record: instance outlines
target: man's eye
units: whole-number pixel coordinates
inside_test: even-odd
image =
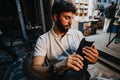
[[[65,19],[70,19],[70,17],[65,17]]]

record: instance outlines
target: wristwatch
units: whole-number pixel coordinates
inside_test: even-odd
[[[51,64],[48,69],[48,72],[52,74],[56,73],[56,69],[55,65]]]

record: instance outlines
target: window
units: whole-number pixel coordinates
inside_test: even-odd
[[[101,0],[98,0],[98,2],[101,2]]]
[[[113,1],[111,0],[109,0],[109,3]]]
[[[106,1],[108,0],[104,0],[104,3],[108,2]]]

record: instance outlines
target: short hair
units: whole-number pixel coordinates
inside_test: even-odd
[[[114,5],[114,2],[110,2],[110,4]]]
[[[75,14],[76,12],[76,7],[70,2],[68,2],[63,0],[59,0],[61,1],[57,1],[53,4],[52,9],[52,17],[55,13],[59,15],[63,12],[71,12]]]

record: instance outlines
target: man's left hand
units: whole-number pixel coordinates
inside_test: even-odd
[[[82,51],[85,56],[84,55],[85,59],[86,59],[90,62],[88,63],[96,63],[98,58],[99,53],[98,52],[98,51],[94,45],[91,47],[85,46]]]

